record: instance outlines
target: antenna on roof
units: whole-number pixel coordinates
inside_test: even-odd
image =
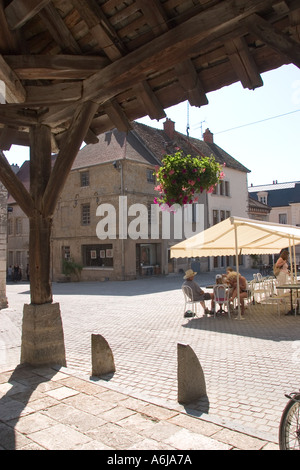
[[[189,121],[189,103],[187,100],[187,125],[186,129],[187,137],[189,137],[190,124]]]
[[[201,137],[203,140],[203,124],[207,121],[204,120],[200,122],[201,133]]]

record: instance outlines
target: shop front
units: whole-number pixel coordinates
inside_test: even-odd
[[[142,243],[136,245],[136,270],[137,276],[143,277],[148,276],[157,275],[161,273],[161,244],[149,243]]]

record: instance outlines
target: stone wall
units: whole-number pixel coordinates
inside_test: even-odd
[[[7,240],[7,191],[0,181],[0,309],[7,308],[6,287],[6,262]]]

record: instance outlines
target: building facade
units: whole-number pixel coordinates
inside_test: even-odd
[[[7,240],[7,191],[0,181],[0,309],[7,308],[6,285],[6,277],[7,273],[6,264]]]
[[[62,281],[66,279],[64,267],[72,265],[77,269],[70,277],[76,279],[80,269],[80,279],[84,281],[128,280],[146,276],[184,271],[196,263],[199,271],[218,269],[230,264],[232,260],[219,257],[209,259],[203,258],[194,260],[170,258],[170,247],[176,243],[232,215],[246,217],[248,208],[247,169],[213,142],[213,134],[207,129],[203,140],[188,137],[175,131],[175,123],[167,119],[162,130],[132,122],[133,130],[126,134],[115,130],[99,135],[99,143],[86,146],[79,151],[58,202],[53,220],[51,277],[53,281]],[[178,215],[162,212],[157,213],[158,206],[153,203],[156,193],[155,168],[161,164],[161,160],[166,153],[174,153],[179,147],[185,154],[213,156],[224,168],[225,178],[212,194],[200,194],[198,205],[193,204]],[[13,209],[9,224],[9,250],[8,261],[12,263],[18,261],[22,264],[24,279],[28,258],[29,225],[11,199],[10,205]],[[29,182],[29,164],[25,162],[18,174],[26,186]]]
[[[267,204],[271,209],[269,217],[270,222],[290,225],[294,225],[300,227],[300,182],[298,181],[283,183],[279,183],[274,180],[272,184],[266,185],[253,186],[249,187],[249,193],[252,198],[264,204]],[[299,267],[300,264],[300,248],[298,244],[296,247],[296,262]]]

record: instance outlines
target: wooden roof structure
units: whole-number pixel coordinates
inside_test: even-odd
[[[0,79],[6,84],[6,103],[0,106],[0,149],[7,150],[12,144],[29,145],[29,129],[36,124],[47,125],[51,130],[52,152],[58,152],[62,145],[77,109],[85,103],[92,102],[96,104],[92,118],[84,139],[86,143],[98,142],[96,136],[114,127],[123,132],[131,128],[131,121],[147,115],[156,120],[165,116],[164,109],[186,100],[198,107],[207,104],[207,93],[238,81],[246,88],[253,89],[263,85],[261,73],[289,63],[300,66],[300,1],[296,0],[222,0],[4,0],[0,0]]]

